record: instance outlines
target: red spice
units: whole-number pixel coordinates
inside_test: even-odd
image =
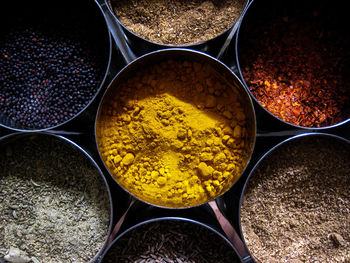
[[[241,67],[244,78],[252,93],[261,105],[277,117],[287,122],[298,126],[309,127],[321,127],[333,125],[350,117],[345,113],[349,108],[349,83],[342,77],[348,75],[344,71],[349,69],[344,65],[349,63],[349,40],[343,35],[339,35],[332,29],[327,29],[318,24],[319,20],[313,15],[308,19],[291,18],[284,16],[270,22],[266,21],[265,25],[251,25],[246,27],[245,34],[240,45],[243,49],[241,61]]]

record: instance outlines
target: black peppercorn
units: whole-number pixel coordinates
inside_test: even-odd
[[[29,26],[25,28],[16,28],[3,36],[0,41],[0,112],[19,126],[23,126],[29,129],[41,129],[50,128],[59,124],[66,122],[86,107],[96,94],[104,74],[103,67],[103,58],[98,57],[90,47],[76,32],[63,33],[41,28],[41,26]]]

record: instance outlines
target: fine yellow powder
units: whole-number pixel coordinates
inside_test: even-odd
[[[241,174],[247,162],[249,155],[247,149],[249,135],[246,126],[246,117],[237,90],[227,85],[220,75],[211,66],[187,61],[178,62],[170,60],[140,71],[120,84],[114,93],[103,101],[103,107],[99,114],[96,130],[99,150],[108,170],[121,185],[137,198],[155,205],[165,207],[185,207],[197,205],[212,199],[228,190]]]

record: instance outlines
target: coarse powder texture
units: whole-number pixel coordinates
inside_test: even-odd
[[[119,239],[105,256],[103,262],[108,263],[120,262],[121,263],[128,263],[132,262],[139,263],[153,262],[162,263],[215,263],[233,263],[240,262],[235,254],[233,248],[218,235],[205,227],[197,224],[184,221],[170,220],[163,220],[145,224],[138,227],[125,234]]]
[[[237,88],[225,82],[225,79],[208,64],[188,61],[166,60],[155,65],[141,69],[126,81],[120,80],[117,89],[105,99],[98,118],[96,131],[98,144],[101,155],[107,167],[116,180],[131,193],[142,200],[161,206],[172,207],[184,207],[197,205],[224,193],[239,177],[247,163],[252,146],[250,131],[241,95]]]
[[[72,148],[67,142],[45,135],[37,136],[27,135],[5,145],[1,145],[0,166],[0,259],[6,254],[11,247],[19,249],[27,254],[33,260],[30,262],[56,263],[60,262],[77,263],[89,262],[102,248],[107,238],[110,218],[110,204],[106,188],[101,176],[89,159],[76,149]]]
[[[258,14],[264,14],[265,19],[254,20],[254,12],[251,17],[246,19],[251,23],[242,24],[239,50],[241,67],[243,76],[250,90],[262,107],[278,118],[294,125],[305,127],[324,127],[334,125],[350,118],[350,87],[348,78],[349,74],[350,52],[350,40],[348,32],[332,22],[338,18],[330,17],[326,7],[322,12],[316,10],[303,13],[301,6],[309,1],[293,1],[301,14],[295,15],[296,11],[292,9],[286,11],[284,6],[275,9],[281,11],[277,14],[267,13],[268,8],[261,10],[260,6],[255,9]],[[322,5],[322,1],[316,1],[318,5]],[[336,16],[340,16],[337,11]]]
[[[336,139],[323,136],[306,136],[291,141],[278,148],[262,161],[250,179],[244,194],[241,210],[241,222],[243,234],[247,245],[257,262],[350,262],[350,193],[349,189],[350,181],[350,155],[349,144]]]
[[[156,43],[174,45],[193,44],[209,40],[219,35],[231,27],[241,14],[247,1],[243,0],[216,0],[212,1],[194,0],[179,1],[161,0],[136,0],[120,1],[114,0],[110,2],[119,20],[123,24],[131,31],[141,37]]]

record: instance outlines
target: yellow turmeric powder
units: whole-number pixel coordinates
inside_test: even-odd
[[[143,69],[119,85],[114,94],[105,99],[97,120],[96,132],[99,151],[109,171],[121,186],[138,198],[154,205],[173,208],[195,206],[210,200],[224,193],[240,176],[249,158],[249,154],[246,150],[247,140],[251,137],[248,133],[245,113],[241,104],[239,92],[225,82],[222,76],[209,65],[193,62],[168,60],[148,68]]]

